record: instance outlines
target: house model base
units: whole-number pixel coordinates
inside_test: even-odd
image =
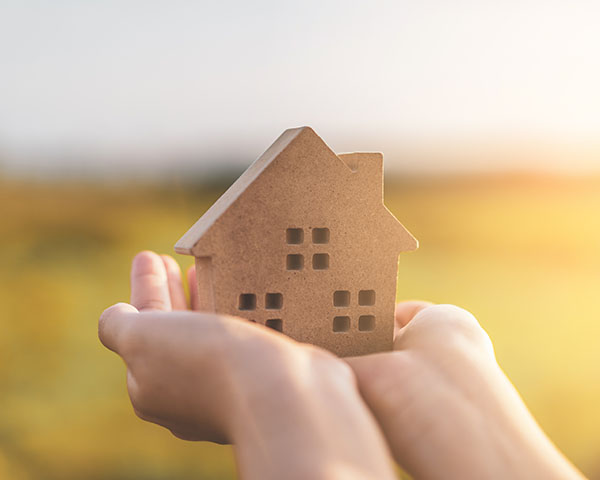
[[[399,253],[416,249],[417,241],[383,205],[383,159],[381,153],[346,153],[336,155],[310,127],[288,129],[237,180],[176,244],[175,252],[195,256],[201,310],[241,317],[277,330],[301,342],[307,342],[329,350],[340,356],[354,356],[392,349],[398,258]]]

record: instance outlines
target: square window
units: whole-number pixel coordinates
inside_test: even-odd
[[[336,316],[333,320],[333,332],[347,332],[350,328],[350,317],[348,316]]]
[[[359,317],[359,323],[358,327],[359,331],[373,331],[375,328],[375,316],[373,315],[363,315]]]
[[[246,293],[244,294],[240,294],[239,299],[239,307],[238,305],[239,310],[256,310],[256,294]]]
[[[268,309],[281,309],[282,307],[283,301],[283,297],[281,293],[267,293],[265,297],[265,308]]]
[[[329,243],[330,233],[330,232],[328,228],[314,228],[312,231],[312,242],[315,244],[325,244]]]
[[[375,291],[373,290],[360,290],[358,296],[359,305],[364,306],[368,306],[375,305]]]
[[[333,295],[333,302],[334,306],[339,307],[346,307],[350,305],[350,292],[348,291],[335,291]]]
[[[329,254],[325,253],[322,253],[318,254],[314,254],[312,258],[312,261],[313,269],[318,270],[325,270],[329,268]]]
[[[282,332],[282,319],[267,319],[265,323],[266,326],[280,332]]]
[[[286,262],[286,266],[287,270],[302,270],[304,265],[304,260],[303,255],[297,254],[288,254],[287,257]]]
[[[286,231],[286,240],[287,244],[302,244],[303,242],[304,237],[304,233],[302,228],[288,228]]]

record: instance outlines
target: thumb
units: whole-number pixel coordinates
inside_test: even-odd
[[[430,302],[413,300],[414,301],[404,301],[396,304],[395,311],[394,340],[400,337],[403,328],[422,310],[432,305]]]
[[[101,315],[98,324],[98,335],[101,342],[105,347],[119,354],[119,351],[122,335],[125,328],[131,324],[132,320],[130,313],[138,313],[138,310],[132,305],[125,303],[118,303],[106,309]]]

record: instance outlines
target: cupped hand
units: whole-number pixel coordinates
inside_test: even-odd
[[[396,311],[396,332],[393,352],[347,359],[355,373],[364,399],[378,420],[396,460],[417,479],[445,479],[450,478],[473,479],[534,479],[560,479],[583,478],[546,437],[529,412],[515,389],[497,364],[491,340],[469,312],[451,305],[434,305],[424,302],[406,302],[398,304]]]
[[[272,330],[242,319],[194,311],[197,303],[193,268],[188,271],[191,299],[188,307],[179,268],[171,257],[143,251],[133,261],[131,275],[131,304],[120,303],[108,308],[99,319],[99,335],[103,344],[124,358],[127,368],[127,386],[134,411],[143,419],[166,427],[180,438],[233,443],[241,475],[255,478],[393,478],[393,468],[388,448],[374,418],[360,397],[352,370],[342,361],[320,349],[298,343]]]

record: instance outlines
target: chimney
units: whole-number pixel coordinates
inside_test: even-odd
[[[381,200],[383,197],[383,154],[379,152],[356,152],[354,153],[344,153],[338,154],[338,157],[346,164],[368,192],[376,193]]]

